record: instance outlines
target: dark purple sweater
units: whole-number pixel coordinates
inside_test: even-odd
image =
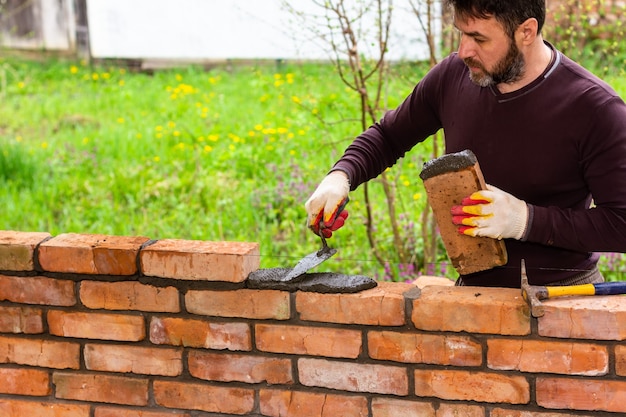
[[[477,156],[485,181],[529,203],[531,214],[527,231],[522,241],[507,239],[508,265],[490,270],[464,276],[465,285],[520,287],[520,260],[525,259],[530,282],[536,284],[555,282],[594,268],[599,256],[593,252],[626,252],[626,105],[611,87],[556,50],[555,58],[544,74],[528,86],[512,93],[502,94],[494,88],[483,88],[471,83],[465,63],[453,53],[428,73],[399,107],[386,113],[383,118],[355,139],[334,168],[348,173],[352,191],[393,164],[415,145],[444,128],[447,154],[469,149]]]

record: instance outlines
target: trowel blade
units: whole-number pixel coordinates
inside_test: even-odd
[[[298,263],[287,275],[279,280],[283,282],[289,282],[296,281],[304,275],[309,270],[317,266],[334,255],[338,251],[335,249],[326,247],[321,250],[316,251],[302,258]]]

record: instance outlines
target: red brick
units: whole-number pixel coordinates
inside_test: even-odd
[[[499,408],[491,410],[490,417],[593,417],[590,415],[586,415],[565,413],[559,412],[559,413],[531,411],[511,410]]]
[[[0,402],[0,415],[3,417],[63,417],[90,417],[90,405],[65,404],[56,402],[52,403],[35,401],[25,401],[7,398],[3,398]]]
[[[579,379],[557,378],[538,377],[536,383],[536,400],[538,405],[550,409],[561,409],[615,412],[622,413],[626,412],[626,381],[611,381],[591,379]]]
[[[61,280],[43,277],[13,277],[0,275],[0,300],[4,300],[26,304],[34,304],[56,306],[72,306],[76,304],[76,297],[74,291],[74,282],[67,280]]]
[[[519,289],[489,288],[481,287],[457,287],[429,286],[421,290],[421,295],[413,301],[412,322],[418,329],[432,331],[445,331],[479,333],[488,333],[506,335],[530,335],[530,318],[529,307],[523,298]]]
[[[211,386],[206,384],[184,383],[169,381],[154,381],[153,387],[155,400],[157,404],[165,407],[182,409],[199,410],[216,413],[235,414],[243,415],[251,412],[254,407],[254,390],[231,387]]]
[[[493,403],[527,404],[530,399],[530,387],[528,382],[524,377],[516,376],[509,376],[493,373],[452,370],[415,370],[415,396],[435,397],[447,400],[471,401]]]
[[[137,255],[141,246],[150,239],[143,237],[133,237],[102,235],[74,234],[70,233],[57,236],[41,244],[39,248],[39,261],[43,269],[50,272],[74,273],[108,275],[133,275],[137,273]]]
[[[220,350],[224,349],[228,350],[245,351],[251,350],[251,331],[249,325],[245,323],[227,323],[223,322],[215,323],[206,321],[177,318],[169,318],[153,317],[150,324],[150,341],[155,344],[166,344],[178,346],[205,348]]]
[[[124,346],[87,344],[84,350],[85,362],[87,369],[97,371],[102,371],[126,373],[171,376],[179,376],[182,372],[182,350],[133,346]]]
[[[27,338],[0,336],[0,362],[59,369],[78,369],[80,365],[80,345],[76,343],[61,341],[42,340]]]
[[[257,324],[255,330],[255,336],[257,349],[268,352],[346,358],[356,359],[362,351],[362,331],[324,327],[291,326],[281,325]]]
[[[307,392],[274,390],[262,389],[260,392],[260,409],[263,416],[278,417],[368,417],[367,398],[359,396],[347,396]]]
[[[148,380],[118,376],[95,374],[56,372],[53,375],[53,382],[56,388],[55,393],[56,398],[73,400],[99,402],[130,405],[141,406],[147,405],[148,399]]]
[[[626,376],[626,346],[622,346],[618,345],[619,346],[615,346],[615,370],[618,375],[622,376]]]
[[[69,312],[53,310],[48,312],[48,321],[50,334],[58,336],[93,339],[124,341],[139,341],[145,339],[145,325],[143,317],[136,315]]]
[[[464,366],[480,366],[482,362],[482,348],[480,343],[467,336],[408,333],[400,333],[388,331],[378,332],[379,331],[368,332],[368,351],[371,358],[381,360],[387,360],[410,363],[422,363]]]
[[[106,407],[96,407],[94,417],[191,417],[190,413],[171,411],[166,411],[162,412],[156,411],[150,411],[131,409],[127,409],[119,407]]]
[[[5,368],[0,368],[0,393],[5,394],[36,396],[46,396],[50,394],[51,390],[49,382],[49,375],[46,371],[31,369]]]
[[[488,367],[497,370],[517,370],[532,373],[554,373],[591,376],[606,375],[608,371],[609,354],[607,348],[599,345],[582,343],[524,340],[494,339],[488,341]]]
[[[192,350],[188,353],[189,373],[196,378],[213,381],[255,383],[267,382],[269,384],[293,384],[292,363],[288,358],[277,358],[235,354],[216,353]]]
[[[179,295],[178,290],[174,287],[157,287],[143,284],[134,281],[120,282],[109,282],[83,281],[80,286],[80,298],[83,304],[88,308],[95,309],[118,310],[136,310],[150,312],[170,312],[175,313],[180,312]]]
[[[355,324],[390,326],[400,326],[406,324],[403,293],[412,288],[411,284],[380,282],[377,287],[354,294],[325,294],[310,292],[298,292],[296,296],[296,308],[302,320],[330,323]]]
[[[362,364],[351,362],[340,362],[321,359],[314,359],[300,358],[298,362],[299,379],[301,384],[306,386],[319,387],[355,392],[366,392],[383,394],[408,395],[408,376],[405,368],[385,365]]]
[[[4,307],[0,306],[0,333],[14,333],[37,334],[43,332],[43,325],[42,310],[38,308],[22,307]]]
[[[440,404],[435,417],[485,417],[487,416],[485,408],[481,406],[468,405],[462,404]],[[492,413],[490,417],[494,417]]]
[[[288,320],[290,316],[290,298],[288,292],[269,290],[263,290],[241,289],[242,290],[228,291],[192,290],[188,291],[185,297],[186,310],[193,314],[221,317],[237,317],[255,319],[265,319]]]
[[[372,401],[372,417],[436,417],[435,409],[431,403],[385,398],[374,398]]]
[[[611,296],[582,296],[580,297],[572,297],[556,298],[544,301],[545,315],[539,319],[539,334],[548,337],[585,339],[592,340],[626,340],[626,298]]]
[[[9,271],[34,271],[34,251],[37,245],[49,237],[50,233],[36,232],[0,231],[0,270]]]
[[[152,276],[185,280],[196,280],[238,282],[244,281],[250,273],[258,269],[260,264],[259,243],[194,241],[188,240],[164,239],[144,248],[140,255],[142,272],[148,276]]]

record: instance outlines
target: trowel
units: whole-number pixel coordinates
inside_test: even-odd
[[[319,236],[322,242],[322,248],[319,250],[308,255],[301,259],[295,267],[286,275],[279,280],[282,282],[292,282],[299,281],[307,271],[317,266],[334,255],[338,250],[329,247],[324,236],[320,230]],[[335,218],[343,211],[350,198],[346,197],[337,208],[334,213]]]
[[[296,281],[304,275],[309,270],[317,266],[334,255],[338,250],[329,247],[324,236],[320,233],[320,237],[322,241],[322,248],[319,250],[307,255],[299,261],[295,267],[286,275],[279,280],[282,282],[291,282]]]

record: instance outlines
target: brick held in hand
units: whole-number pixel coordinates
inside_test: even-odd
[[[507,254],[504,242],[499,240],[485,237],[473,237],[460,234],[452,221],[452,215],[450,211],[452,206],[461,204],[462,199],[477,191],[487,188],[476,156],[469,149],[461,152],[448,154],[425,163],[420,176],[424,183],[430,206],[433,210],[447,253],[454,267],[461,276],[490,269],[507,264]]]

